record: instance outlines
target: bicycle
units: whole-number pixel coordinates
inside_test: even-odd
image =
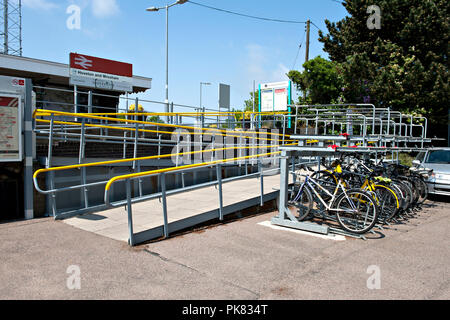
[[[342,228],[351,233],[362,234],[367,232],[372,229],[377,221],[378,213],[378,207],[371,194],[365,191],[358,189],[353,189],[347,190],[342,179],[339,175],[338,182],[333,193],[322,186],[313,178],[307,175],[300,175],[306,178],[302,184],[295,183],[289,194],[288,205],[294,206],[297,210],[298,215],[297,219],[301,221],[305,220],[312,212],[314,203],[316,204],[317,212],[323,218],[337,221]],[[329,198],[326,200],[321,195],[322,192]],[[337,218],[333,218],[332,213]]]

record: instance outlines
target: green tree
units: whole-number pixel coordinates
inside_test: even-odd
[[[340,75],[341,71],[339,64],[317,56],[317,57],[304,63],[303,65],[304,71],[291,70],[287,75],[295,85],[298,91],[307,92],[307,101],[301,98],[301,102],[305,102],[315,104],[328,104],[337,101],[341,93],[341,89],[343,85],[343,80]]]
[[[233,112],[242,112],[240,111],[249,112],[253,112],[253,97],[255,97],[255,112],[258,112],[259,104],[259,90],[258,90],[254,92],[250,92],[250,99],[244,101],[244,105],[243,110],[232,109]],[[239,114],[235,114],[235,120],[238,121],[242,120],[242,113],[237,113]]]
[[[160,123],[165,123],[159,116],[153,115],[155,116],[151,116],[147,117],[147,121],[149,122]]]
[[[255,112],[258,112],[259,104],[259,90],[258,90],[254,92],[250,92],[250,99],[244,101],[244,111],[253,111],[253,96],[255,100]]]
[[[329,34],[319,31],[319,39],[324,45],[324,49],[329,55],[331,60],[341,64],[345,90],[344,95],[348,102],[369,102],[382,107],[391,107],[395,110],[423,115],[431,120],[433,133],[439,136],[446,136],[448,117],[449,85],[448,72],[449,38],[450,30],[449,25],[450,7],[447,0],[347,0],[342,4],[350,15],[336,23],[325,20]],[[377,5],[381,10],[380,29],[369,29],[367,22],[372,12],[367,13],[369,5]]]

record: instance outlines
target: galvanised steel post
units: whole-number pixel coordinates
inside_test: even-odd
[[[127,138],[126,140],[127,136],[127,131],[124,131],[123,137],[124,135],[123,144],[123,159],[127,158],[126,157],[126,156]]]
[[[82,120],[81,129],[80,142],[78,163],[81,164],[82,160],[85,156],[85,123],[86,119],[84,117]],[[87,208],[89,207],[88,202],[88,191],[87,187],[83,187],[80,191],[81,191],[81,196],[84,203],[84,207]],[[86,173],[86,168],[82,166],[81,171],[81,183],[85,186],[87,182]]]
[[[165,174],[164,172],[160,174],[161,184],[161,194],[163,210],[164,230],[164,236],[166,239],[169,235],[168,225],[167,208],[166,186],[166,181]]]
[[[78,94],[77,85],[74,85],[74,113],[78,113],[79,109],[78,111]],[[75,121],[78,121],[77,117],[76,119],[75,117]]]
[[[158,134],[158,156],[161,155],[161,134]],[[158,128],[157,126],[157,130],[158,132]]]
[[[223,203],[222,184],[222,171],[221,166],[222,165],[218,164],[216,166],[216,173],[218,186],[219,196],[219,220],[222,221],[223,221]]]
[[[128,242],[130,246],[134,246],[134,239],[133,228],[132,211],[131,192],[131,184],[130,179],[127,179],[126,184],[127,207],[128,222],[129,238]]]
[[[261,192],[260,197],[260,206],[263,206],[264,204],[263,198],[264,196],[264,189],[263,172],[263,168],[261,159],[258,159],[258,164],[260,176],[260,188]]]
[[[169,123],[170,119],[169,114],[168,116],[169,110],[169,88],[168,84],[169,80],[168,63],[168,51],[169,47],[168,43],[169,37],[168,23],[169,19],[169,8],[175,5],[180,4],[187,2],[187,0],[177,0],[175,3],[158,8],[154,7],[147,8],[146,11],[158,11],[162,9],[166,9],[166,81],[165,90],[166,96],[165,103],[166,123]]]
[[[30,79],[26,79],[24,109],[24,155],[25,159],[24,176],[24,203],[25,219],[30,219],[34,218],[33,197],[33,157],[34,159],[33,150],[33,128],[32,115],[33,111],[32,96],[32,83]]]
[[[91,114],[92,112],[92,93],[91,89],[88,93],[88,113]],[[92,119],[89,119],[89,122],[92,122]]]
[[[46,164],[46,168],[50,168],[52,164],[52,149],[53,141],[54,119],[54,113],[51,114],[50,127],[50,132],[48,142],[48,154]],[[56,217],[56,196],[54,192],[53,191],[50,195],[51,208],[52,210],[53,217]],[[49,179],[50,189],[53,190],[55,189],[54,175],[54,171],[50,172],[48,177]]]
[[[136,158],[137,156],[137,149],[139,129],[139,125],[136,121],[135,128],[135,136],[134,145],[133,158]],[[137,114],[138,107],[138,103],[139,101],[137,97],[135,100],[135,106],[134,113]],[[132,169],[135,170],[136,168],[136,161],[133,161]],[[135,122],[137,119],[137,115],[135,115],[134,118]]]
[[[279,212],[278,217],[280,219],[285,219],[285,211],[287,206],[288,196],[288,190],[289,173],[288,162],[289,156],[288,158],[286,149],[281,151],[280,166],[280,186],[279,201],[278,208]]]
[[[179,164],[179,160],[180,146],[180,132],[181,131],[177,130],[178,134],[177,135],[177,139],[176,156],[176,166],[177,168]]]
[[[168,67],[169,69],[168,62],[169,64],[168,53],[169,48],[168,41],[169,37],[168,36],[169,31],[168,30],[169,8],[168,4],[165,8],[166,10],[166,82],[165,89],[166,93],[165,98],[166,108],[165,112],[168,113],[169,111],[169,84],[168,86],[169,80],[169,76]],[[169,117],[167,114],[166,119],[166,123],[169,123]]]
[[[243,152],[242,145],[242,133],[240,133],[238,142],[239,150],[238,148],[239,156],[240,157],[242,157],[242,150]],[[240,169],[242,166],[242,162],[240,161],[238,161],[238,165]],[[241,170],[239,170],[240,175],[241,174]]]
[[[387,135],[391,134],[390,133],[390,107],[387,108],[388,110],[387,109],[388,113],[388,120]]]

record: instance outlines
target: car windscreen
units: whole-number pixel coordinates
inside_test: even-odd
[[[445,164],[450,164],[450,150],[436,150],[434,151],[430,151],[427,158],[426,163]]]
[[[415,159],[415,160],[419,160],[421,163],[424,159],[426,154],[426,152],[419,152]]]

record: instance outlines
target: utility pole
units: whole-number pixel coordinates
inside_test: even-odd
[[[305,61],[306,63],[309,59],[309,53],[310,35],[310,20],[308,19],[306,23],[306,50]]]
[[[256,96],[255,87],[255,80],[253,80],[253,92],[252,97],[253,109],[253,113],[252,115],[253,119],[250,119],[251,127],[252,130],[255,129],[254,123],[257,117],[256,118],[255,111],[255,105],[256,99],[255,94]],[[243,115],[244,117],[244,114]]]
[[[310,35],[310,20],[308,19],[306,23],[306,46],[305,61],[306,63],[309,59],[309,53]],[[306,91],[307,90],[303,91],[303,96],[306,101]]]

